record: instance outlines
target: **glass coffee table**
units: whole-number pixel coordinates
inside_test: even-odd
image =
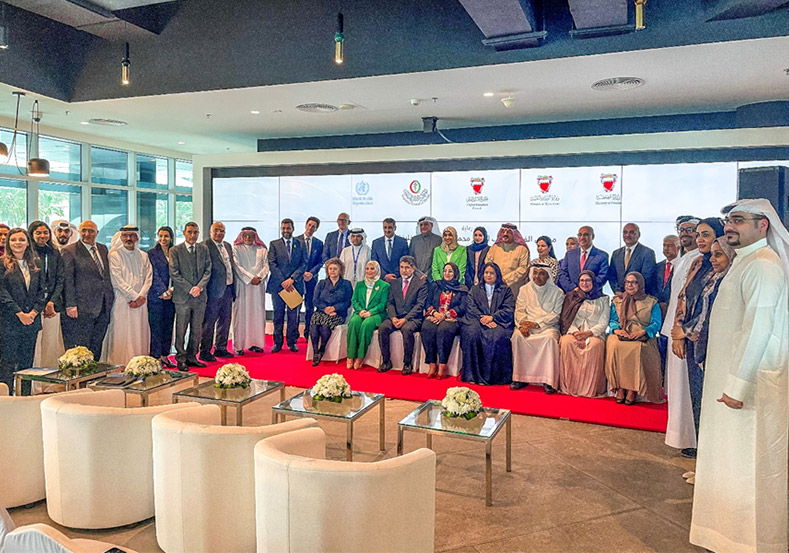
[[[385,394],[368,393],[352,391],[352,398],[344,399],[342,403],[335,403],[328,401],[313,401],[311,388],[271,408],[272,410],[272,422],[276,423],[280,420],[284,421],[287,415],[304,418],[308,417],[325,420],[342,421],[346,422],[346,460],[353,461],[353,425],[356,420],[366,413],[371,411],[375,406],[379,405],[379,447],[381,451],[385,451]]]
[[[127,397],[131,394],[140,396],[142,407],[147,406],[150,394],[185,382],[191,378],[194,386],[199,383],[199,375],[195,373],[168,370],[164,370],[160,373],[142,378],[126,377],[122,375],[105,377],[89,384],[90,388],[99,390],[114,389],[122,389]]]
[[[22,385],[22,381],[35,381],[64,386],[66,391],[74,390],[79,388],[83,388],[90,382],[104,377],[112,373],[121,370],[122,366],[103,363],[97,363],[95,367],[91,369],[82,369],[78,370],[68,369],[56,369],[34,368],[18,371],[14,373],[16,394],[21,395]]]
[[[236,415],[235,426],[242,426],[242,407],[252,402],[267,396],[278,390],[280,394],[280,401],[285,401],[285,382],[252,379],[248,388],[232,388],[228,389],[216,388],[213,380],[181,391],[173,394],[173,402],[177,403],[181,401],[193,401],[203,403],[220,405],[221,425],[227,425],[227,406],[234,406]]]
[[[430,400],[420,406],[401,420],[398,425],[397,455],[403,455],[403,438],[404,430],[411,430],[426,434],[426,447],[432,448],[432,435],[443,435],[468,440],[485,442],[486,450],[486,506],[492,506],[492,442],[504,425],[506,440],[506,471],[511,473],[511,412],[508,410],[483,407],[483,411],[476,418],[469,421],[463,419],[443,417],[441,401]]]

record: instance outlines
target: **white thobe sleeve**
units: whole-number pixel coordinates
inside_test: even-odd
[[[137,299],[139,295],[129,282],[125,279],[123,274],[125,269],[120,255],[116,252],[111,252],[108,257],[109,258],[111,282],[116,293],[120,293],[127,301],[133,301]]]
[[[234,247],[232,251],[237,273],[238,278],[246,285],[250,284],[255,275],[249,272],[243,265],[244,260],[241,259],[239,255],[239,251],[238,247]]]
[[[563,301],[563,295],[557,294],[558,302],[555,301],[551,307],[551,311],[545,311],[541,306],[537,306],[538,311],[535,314],[533,322],[539,324],[541,328],[556,326],[559,320]]]
[[[142,256],[143,274],[143,285],[138,296],[147,297],[148,293],[152,284],[153,275],[153,271],[152,266],[146,252],[141,252]]]
[[[261,247],[257,253],[257,262],[255,266],[255,275],[259,277],[261,280],[265,280],[268,276],[270,272],[267,253],[267,250]]]
[[[758,370],[763,362],[773,333],[777,304],[783,296],[782,291],[784,276],[779,264],[754,262],[744,273],[740,285],[743,302],[742,332],[747,333],[740,342],[741,355],[738,363],[733,363],[723,392],[732,399],[743,401],[751,395],[755,384]],[[786,347],[785,343],[778,347]]]
[[[514,318],[515,325],[518,326],[526,317],[528,300],[527,299],[526,288],[522,287],[519,292],[516,303]]]

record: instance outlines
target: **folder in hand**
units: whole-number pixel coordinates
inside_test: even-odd
[[[294,309],[299,306],[303,302],[303,298],[294,287],[291,291],[283,290],[279,291],[279,295],[289,308]]]

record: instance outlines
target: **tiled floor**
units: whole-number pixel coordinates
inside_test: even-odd
[[[494,441],[493,464],[493,507],[485,507],[484,445],[438,436],[432,441],[437,457],[436,511],[436,550],[450,552],[670,552],[703,551],[688,544],[692,489],[680,476],[693,468],[693,462],[679,456],[678,452],[664,445],[660,434],[515,415],[513,419],[512,473],[505,473],[503,432]],[[396,455],[396,423],[417,405],[403,401],[387,401],[387,453],[378,452],[378,414],[367,414],[355,424],[354,457],[356,461],[374,461]],[[154,519],[129,527],[104,531],[79,531],[61,528],[68,536],[101,539],[145,553],[161,552],[156,541]],[[320,422],[329,439],[328,458],[341,460],[345,459],[345,425]],[[245,407],[244,424],[270,424],[274,396]],[[31,507],[14,509],[10,512],[17,525],[41,522],[52,524],[47,515],[44,501]],[[405,432],[406,452],[424,445],[422,434]],[[167,396],[153,398],[152,404],[168,401]],[[301,390],[290,387],[288,395]]]

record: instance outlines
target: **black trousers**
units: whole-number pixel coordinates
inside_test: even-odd
[[[195,361],[206,307],[206,303],[204,299],[196,298],[192,298],[184,303],[179,303],[175,305],[176,318],[176,331],[175,336],[176,358],[177,362]],[[189,337],[188,344],[185,344],[185,339],[187,328],[189,329]]]
[[[78,310],[78,318],[70,318],[64,311],[61,316],[61,325],[64,344],[66,350],[78,346],[87,347],[93,354],[97,362],[101,357],[103,341],[105,337],[110,318],[111,306],[104,304],[98,316],[90,316]]]
[[[314,354],[319,353],[324,354],[326,346],[332,334],[332,329],[327,325],[311,325],[309,329],[309,338],[312,342]]]
[[[151,332],[150,353],[152,357],[159,358],[170,354],[173,338],[173,334],[175,314],[175,306],[172,300],[158,300],[148,302],[148,315]]]
[[[420,330],[422,320],[411,320],[404,323],[399,330],[402,333],[404,345],[404,364],[411,364],[413,357],[415,339],[414,334]],[[387,319],[382,322],[378,329],[379,343],[384,364],[391,362],[390,351],[390,337],[392,333],[398,331],[394,326],[391,319]]]
[[[285,317],[287,312],[287,342],[289,346],[296,346],[298,338],[299,308],[293,309],[288,308],[284,301],[277,293],[272,293],[271,296],[274,308],[273,322],[274,326],[273,341],[274,346],[282,346],[285,337],[284,332]]]
[[[32,325],[26,327],[17,322],[16,324],[12,321],[3,321],[4,327],[4,333],[0,355],[0,381],[8,385],[10,394],[13,390],[13,376],[14,372],[32,367],[33,363],[37,335],[40,325]],[[22,391],[17,389],[16,394],[21,395]]]
[[[423,323],[421,329],[421,337],[423,346],[425,351],[425,363],[434,363],[447,364],[455,336],[460,332],[460,322],[456,321],[452,322],[442,321],[437,325],[426,319]]]
[[[233,291],[232,285],[225,288],[225,293],[219,298],[210,298],[207,300],[204,318],[202,327],[200,345],[200,351],[201,355],[211,353],[211,349],[215,344],[217,350],[226,352],[228,344],[228,337],[230,328],[232,313]]]
[[[305,325],[303,335],[306,339],[311,336],[310,329],[311,318],[314,311],[314,306],[313,301],[314,291],[318,281],[316,273],[310,281],[305,282],[305,295],[304,299],[305,315]]]

